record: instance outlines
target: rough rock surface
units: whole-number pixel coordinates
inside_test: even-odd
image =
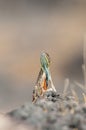
[[[23,105],[19,108],[8,113],[7,112],[7,116],[8,116],[14,120],[19,121],[17,122],[22,122],[22,124],[24,124],[28,126],[30,125],[34,127],[37,130],[86,130],[86,104],[79,105],[77,101],[75,101],[74,97],[70,96],[63,97],[63,96],[51,91],[45,93],[44,97],[41,98],[37,100],[37,102],[35,104],[31,103],[27,103]]]

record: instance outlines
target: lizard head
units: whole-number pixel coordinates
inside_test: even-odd
[[[48,53],[42,53],[40,57],[41,67],[43,71],[46,75],[46,82],[48,86],[48,83],[50,75],[49,69],[50,63],[51,62],[50,57]]]
[[[49,68],[51,60],[50,61],[50,57],[48,53],[45,53],[43,52],[40,57],[41,66],[44,71],[46,68]]]

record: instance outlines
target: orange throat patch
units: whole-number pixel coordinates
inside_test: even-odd
[[[45,78],[42,84],[43,89],[46,90],[47,90],[48,87],[46,83],[46,79]]]

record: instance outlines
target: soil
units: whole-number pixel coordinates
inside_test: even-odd
[[[23,105],[21,107],[11,111],[12,112],[7,113],[7,117],[8,116],[13,120],[20,122],[25,125],[29,128],[29,126],[33,126],[34,128],[34,130],[86,130],[86,105],[85,103],[79,104],[75,99],[73,96],[65,96],[65,97],[55,92],[51,91],[45,93],[44,97],[39,98],[35,104],[34,104],[30,102]]]

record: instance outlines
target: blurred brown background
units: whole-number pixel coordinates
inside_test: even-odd
[[[59,92],[59,88],[63,86],[64,79],[68,77],[71,81],[76,80],[83,83],[83,77],[82,70],[81,66],[83,62],[83,46],[86,29],[86,0],[0,0],[0,111],[5,112],[10,110],[24,103],[24,102],[31,101],[32,91],[39,71],[40,65],[39,57],[41,52],[45,51],[49,53],[51,57],[52,61],[51,70],[53,81]]]

